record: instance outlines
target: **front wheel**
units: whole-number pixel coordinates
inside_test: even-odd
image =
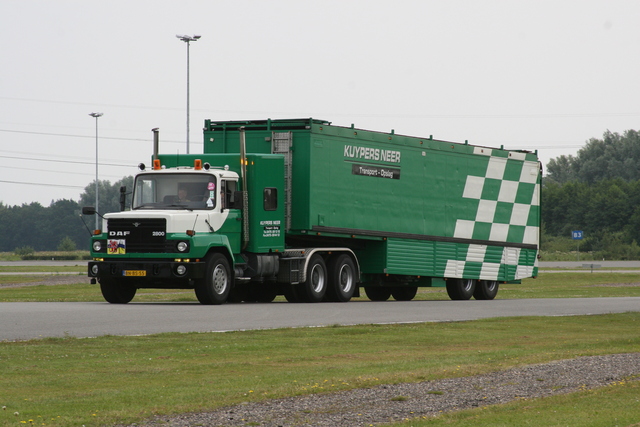
[[[131,301],[134,297],[137,291],[136,287],[125,284],[115,279],[110,279],[102,278],[100,281],[100,288],[103,296],[106,301],[113,304],[125,304]]]
[[[496,296],[498,292],[499,286],[498,281],[479,280],[477,284],[473,295],[476,300],[493,300]]]
[[[446,289],[449,296],[452,300],[469,300],[474,294],[476,286],[476,281],[472,279],[449,279],[446,283]]]
[[[227,300],[231,291],[232,279],[230,272],[229,264],[225,256],[218,253],[209,254],[205,259],[206,265],[206,273],[205,278],[199,280],[195,287],[195,291],[197,298],[201,304],[210,305],[217,305],[224,304]]]

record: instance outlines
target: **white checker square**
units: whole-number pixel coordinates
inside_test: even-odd
[[[473,235],[474,225],[475,227],[475,221],[463,220],[458,219],[456,222],[456,226],[454,232],[454,238],[464,238],[471,239]]]
[[[539,206],[540,204],[540,184],[536,184],[534,188],[534,194],[533,192],[532,200],[531,204],[534,206]]]
[[[488,178],[499,179],[503,179],[505,170],[507,163],[507,159],[503,158],[495,157],[491,157],[488,165],[487,172],[485,176]]]
[[[464,261],[448,260],[445,269],[445,277],[454,278],[461,278],[463,274],[465,263]]]
[[[499,275],[500,264],[496,263],[483,263],[480,275],[480,280],[497,280]]]
[[[520,182],[536,184],[539,173],[539,164],[536,162],[525,161],[522,169],[520,178]]]
[[[495,223],[497,224],[492,224],[489,240],[496,241],[505,242],[507,239],[509,228],[509,224],[499,224]]]
[[[519,248],[514,248],[504,247],[503,254],[501,262],[502,264],[513,265],[513,266],[518,265],[521,249]]]
[[[513,181],[502,181],[498,197],[498,201],[510,203],[514,203],[516,198],[519,184],[519,182]]]
[[[487,247],[486,245],[482,245],[470,244],[468,250],[467,254],[466,261],[477,262],[484,262],[485,255],[486,253]]]
[[[528,219],[530,210],[530,206],[524,204],[514,203],[510,221],[508,222],[512,225],[526,226]]]
[[[476,217],[476,221],[490,223],[492,223],[494,219],[497,205],[497,201],[484,200],[480,200],[478,205],[478,209]]]
[[[528,226],[526,227],[525,228],[525,232],[523,238],[523,243],[526,244],[533,244],[537,245],[538,243],[539,227],[532,226]]]
[[[517,280],[523,278],[531,277],[533,274],[533,268],[532,266],[528,266],[519,265],[516,269],[516,274],[515,279]]]
[[[463,198],[480,199],[481,197],[484,185],[485,179],[484,177],[472,176],[468,176],[466,181],[464,190],[463,194]]]
[[[484,147],[480,147],[476,146],[474,148],[474,154],[479,155],[491,156],[493,152],[493,149]]]
[[[511,152],[510,154],[509,152],[509,158],[512,159],[516,160],[520,160],[524,161],[526,158],[526,153]]]

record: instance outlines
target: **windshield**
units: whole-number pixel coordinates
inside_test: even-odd
[[[151,173],[147,174],[139,174],[136,178],[133,199],[133,209],[213,209],[216,205],[216,179],[215,175],[196,173]]]

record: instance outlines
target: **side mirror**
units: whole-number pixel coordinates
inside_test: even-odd
[[[121,186],[120,189],[120,197],[119,201],[120,205],[120,210],[123,211],[125,210],[126,202],[126,186]]]
[[[87,206],[82,208],[82,214],[85,215],[92,215],[96,214],[96,208],[92,206]]]

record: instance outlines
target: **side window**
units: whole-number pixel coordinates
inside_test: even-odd
[[[263,193],[264,209],[266,211],[273,211],[277,209],[277,188],[265,188]]]
[[[219,201],[221,209],[226,209],[225,196],[227,181],[222,180],[221,183],[219,191]]]
[[[231,208],[235,205],[235,193],[237,190],[237,182],[235,181],[226,181],[226,185],[225,196],[226,201],[225,206]]]

